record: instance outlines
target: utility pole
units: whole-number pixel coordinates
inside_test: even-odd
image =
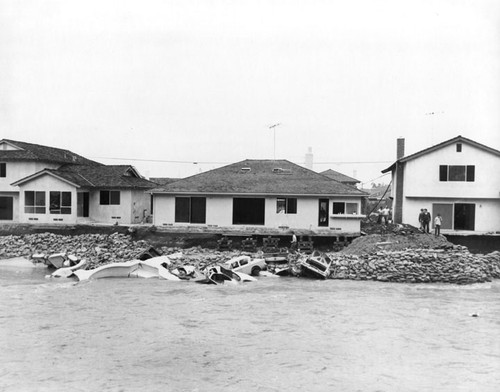
[[[275,160],[275,156],[276,138],[276,132],[275,134],[276,129],[275,128],[280,125],[281,125],[280,123],[276,123],[276,124],[269,126],[270,127],[268,128],[273,130],[274,143],[273,144],[273,160]]]

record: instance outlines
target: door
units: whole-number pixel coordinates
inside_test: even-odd
[[[89,192],[81,192],[77,194],[77,216],[80,217],[89,217]]]
[[[13,197],[7,197],[1,196],[0,199],[0,220],[13,220]]]
[[[329,214],[329,199],[319,199],[319,209],[318,226],[323,227],[328,227],[329,223],[329,218],[328,220]]]
[[[442,218],[442,222],[441,229],[446,229],[451,230],[453,227],[453,204],[449,203],[448,204],[444,203],[433,203],[432,208],[432,221],[439,213]]]
[[[454,222],[454,229],[457,230],[471,230],[471,231],[475,230],[475,204],[465,203],[455,203]]]

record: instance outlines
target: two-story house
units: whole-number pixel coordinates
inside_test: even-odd
[[[230,230],[274,229],[304,230],[320,235],[360,235],[361,209],[361,200],[366,194],[353,187],[344,184],[285,160],[246,160],[173,182],[152,190],[154,210],[154,223],[158,226],[191,227],[221,227]]]
[[[86,158],[67,150],[12,140],[2,139],[0,143],[0,222],[58,224],[95,223],[121,223],[126,224],[142,222],[150,213],[150,195],[144,192],[157,185],[145,179],[133,167],[126,165],[104,165]]]
[[[398,139],[396,162],[382,172],[392,172],[393,217],[396,223],[407,223],[419,227],[418,217],[421,209],[426,208],[434,218],[438,213],[443,217],[442,229],[459,231],[464,230],[482,232],[500,231],[500,151],[460,136],[451,139],[404,157],[404,139]]]

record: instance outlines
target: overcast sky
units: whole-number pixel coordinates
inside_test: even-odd
[[[134,164],[144,176],[183,177],[248,158],[263,159],[283,158],[302,165],[308,147],[312,147],[316,172],[331,168],[369,183],[395,159],[396,138],[405,137],[407,155],[460,134],[500,150],[500,1],[396,0],[392,1],[248,0],[176,0],[82,0],[0,0],[0,137],[65,148],[107,164]],[[388,176],[374,182],[389,182]],[[269,125],[281,123],[271,131]],[[150,162],[145,160],[186,162]]]

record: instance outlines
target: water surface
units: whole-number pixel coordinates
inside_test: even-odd
[[[46,268],[18,261],[0,262],[0,391],[359,391],[497,391],[500,384],[500,282],[468,286],[342,281],[321,281],[293,278],[260,278],[258,282],[234,286],[208,286],[185,282],[171,282],[154,279],[106,279],[77,284],[70,280],[46,280]]]

